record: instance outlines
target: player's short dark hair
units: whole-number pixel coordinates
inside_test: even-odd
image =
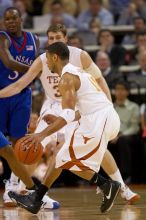
[[[65,26],[66,25],[60,24],[54,24],[56,25],[51,25],[47,30],[47,36],[49,32],[53,32],[57,33],[58,32],[62,32],[65,37],[67,34],[67,30]]]
[[[9,7],[5,9],[3,16],[5,16],[8,11],[13,11],[14,10],[18,12],[19,17],[21,17],[21,13],[19,9],[15,7]]]
[[[47,52],[53,54],[57,54],[60,58],[62,60],[68,60],[69,58],[69,50],[66,44],[62,42],[56,42],[52,44],[47,47]]]

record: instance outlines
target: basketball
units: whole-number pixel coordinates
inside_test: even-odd
[[[19,139],[16,143],[14,147],[14,152],[16,156],[19,161],[26,165],[29,165],[37,163],[41,159],[43,152],[43,147],[41,143],[37,145],[37,147],[34,145],[33,145],[30,147],[27,146],[23,144],[23,138]]]

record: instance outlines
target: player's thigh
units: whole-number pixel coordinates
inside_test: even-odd
[[[27,130],[30,118],[31,110],[31,94],[21,95],[21,100],[20,97],[18,102],[18,99],[16,105],[14,102],[14,105],[11,111],[10,123],[9,130],[9,134],[10,136],[15,138],[19,138],[23,136],[27,133]]]
[[[113,140],[118,135],[120,128],[120,120],[118,115],[116,111],[112,108],[111,108],[109,112],[106,125],[105,129],[106,131],[105,130],[106,134],[105,134],[106,136],[108,141]]]

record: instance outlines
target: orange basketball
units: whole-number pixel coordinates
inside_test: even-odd
[[[21,143],[23,143],[23,138],[22,138],[18,140],[15,145],[14,150],[16,156],[19,161],[27,165],[35,164],[35,163],[39,162],[42,156],[43,152],[43,147],[41,143],[36,147],[35,145],[33,145],[30,147],[27,146]]]

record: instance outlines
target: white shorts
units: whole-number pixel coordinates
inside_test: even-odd
[[[38,133],[45,129],[45,128],[49,126],[48,125],[43,119],[44,116],[48,114],[53,114],[51,115],[59,116],[62,109],[61,104],[62,103],[56,102],[58,101],[50,102],[50,100],[45,100],[45,102],[44,102],[40,112],[40,116],[38,120],[37,129],[36,127],[35,133]],[[64,139],[64,128],[59,131],[55,133],[50,136],[47,137],[41,142],[44,148],[46,147],[46,145],[52,142],[58,143],[56,142],[62,142]]]
[[[65,133],[65,143],[59,151],[56,157],[56,168],[61,167],[59,168],[73,170],[75,171],[92,170],[98,173],[105,151],[106,151],[108,142],[117,136],[120,128],[120,120],[118,115],[114,109],[112,105],[104,109],[89,115],[82,116],[79,123],[71,123],[66,126]]]

